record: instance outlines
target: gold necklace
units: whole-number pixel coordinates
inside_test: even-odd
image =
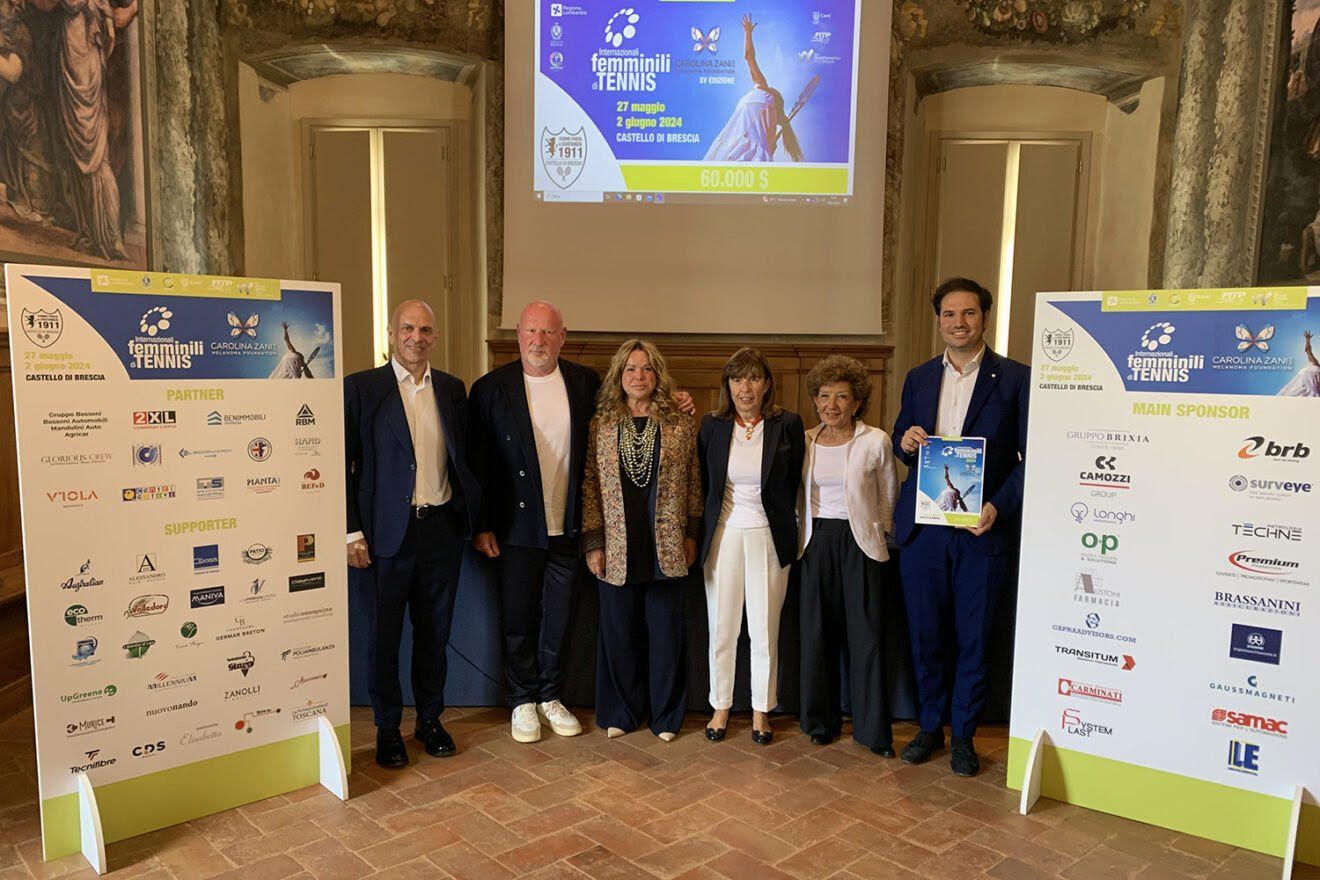
[[[639,432],[632,417],[625,418],[620,425],[620,452],[624,471],[629,480],[638,488],[646,488],[650,482],[658,429],[658,422],[648,414],[645,427]]]

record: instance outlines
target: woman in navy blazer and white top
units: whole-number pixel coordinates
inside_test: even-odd
[[[840,650],[848,651],[854,739],[882,757],[894,757],[882,648],[884,593],[889,589],[882,564],[889,559],[887,536],[893,534],[893,513],[899,487],[889,435],[861,421],[872,388],[865,366],[852,358],[836,355],[825,359],[808,374],[807,383],[821,423],[806,433],[806,452],[798,497],[801,573],[801,727],[815,745],[827,744],[840,734],[842,722],[840,704]]]
[[[777,652],[780,615],[786,594],[789,572],[797,551],[796,503],[804,453],[804,433],[800,417],[777,406],[769,362],[755,349],[742,348],[724,366],[718,409],[702,419],[698,441],[704,496],[703,535],[699,558],[704,569],[709,626],[710,702],[715,714],[705,733],[713,742],[723,738],[732,704],[737,645],[745,607],[750,641],[750,678],[753,715],[752,740],[765,746],[773,736],[767,713],[777,705]]]

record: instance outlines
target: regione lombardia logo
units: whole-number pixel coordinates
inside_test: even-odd
[[[641,17],[632,7],[620,9],[612,16],[606,26],[604,32],[605,42],[615,48],[621,47],[625,40],[630,40],[636,36],[637,30],[636,26]]]

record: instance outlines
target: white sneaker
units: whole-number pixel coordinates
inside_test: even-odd
[[[537,704],[537,713],[543,718],[554,733],[560,736],[569,737],[578,735],[582,733],[582,728],[576,717],[557,699]]]
[[[541,727],[538,717],[535,704],[530,702],[521,704],[514,708],[512,715],[511,733],[514,740],[520,743],[533,743],[539,741],[541,737]]]

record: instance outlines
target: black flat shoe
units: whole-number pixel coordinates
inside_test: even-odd
[[[773,730],[761,732],[754,729],[751,732],[752,741],[757,744],[762,746],[770,744],[773,738]]]
[[[712,742],[718,742],[724,739],[727,731],[727,727],[716,729],[707,726],[705,729],[705,735],[708,740]]]
[[[456,746],[452,738],[437,718],[436,719],[419,723],[414,732],[414,737],[423,744],[428,755],[435,757],[449,757],[456,754]]]
[[[891,745],[885,745],[881,746],[874,746],[869,749],[874,754],[880,757],[890,759],[896,757],[895,751]]]
[[[397,729],[377,729],[375,762],[386,769],[398,769],[406,766],[409,760],[402,736]]]
[[[811,744],[819,746],[823,746],[831,744],[834,739],[834,735],[822,734],[813,734],[809,736]]]
[[[903,750],[902,759],[904,763],[913,764],[921,764],[928,760],[935,750],[944,746],[943,731],[935,732],[921,730]]]

